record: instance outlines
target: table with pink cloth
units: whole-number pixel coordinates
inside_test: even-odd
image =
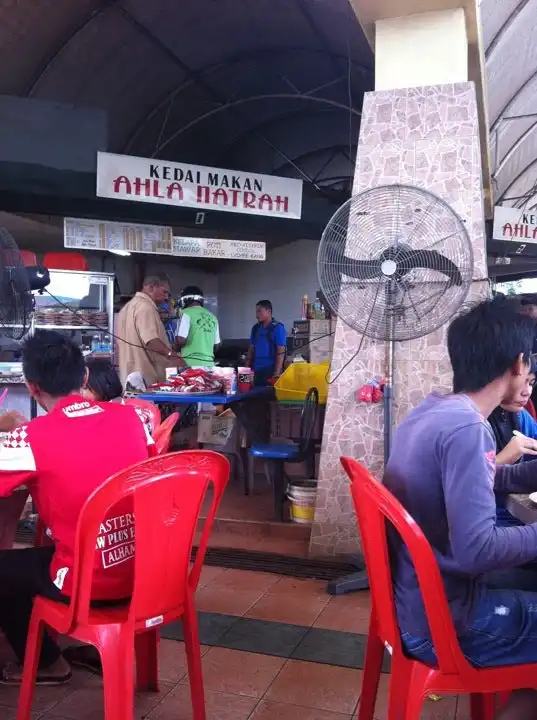
[[[22,514],[29,494],[25,488],[14,492],[9,497],[0,498],[0,550],[11,549],[15,540],[18,522]],[[4,441],[6,434],[0,432],[0,444]]]

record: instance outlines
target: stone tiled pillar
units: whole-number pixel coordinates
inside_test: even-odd
[[[466,224],[473,246],[475,266],[470,296],[476,298],[488,292],[484,227],[481,162],[477,104],[474,83],[463,83],[402,89],[367,93],[364,101],[353,193],[379,185],[398,183],[417,186],[438,195],[452,207]],[[335,555],[356,552],[360,546],[347,480],[340,467],[339,458],[343,455],[354,457],[377,475],[381,475],[383,462],[383,405],[368,405],[357,402],[356,391],[370,377],[384,374],[385,343],[365,339],[360,355],[349,363],[362,338],[338,319],[332,361],[333,377],[338,376],[330,388],[326,412],[316,509],[309,552],[313,555]],[[451,375],[445,342],[446,325],[429,336],[397,344],[395,351],[395,390],[394,415],[396,424],[432,390],[450,391]]]

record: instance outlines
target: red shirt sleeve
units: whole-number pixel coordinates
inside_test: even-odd
[[[30,483],[35,479],[37,472],[35,460],[28,436],[28,426],[20,426],[9,434],[4,444],[0,448],[0,498],[10,495],[14,490]]]

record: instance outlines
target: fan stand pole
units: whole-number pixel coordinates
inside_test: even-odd
[[[393,384],[394,380],[393,376],[394,372],[394,341],[390,339],[386,343],[386,375],[384,387],[384,467],[386,467],[390,454],[392,442],[393,414]]]

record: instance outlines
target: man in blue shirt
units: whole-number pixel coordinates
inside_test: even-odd
[[[254,385],[259,386],[266,386],[270,378],[276,378],[281,375],[286,352],[286,344],[287,340],[285,326],[272,318],[272,303],[268,300],[260,300],[256,306],[256,314],[257,322],[252,329],[248,351],[247,366],[254,369]]]

